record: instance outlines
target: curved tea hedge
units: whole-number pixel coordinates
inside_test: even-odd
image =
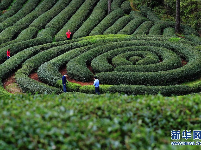
[[[61,74],[59,71],[62,66],[66,66],[66,70],[69,77],[82,82],[92,81],[94,75],[97,75],[101,84],[100,89],[102,93],[109,92],[121,92],[129,94],[155,94],[160,93],[164,95],[180,95],[200,91],[201,83],[196,80],[201,74],[201,55],[199,51],[194,48],[195,44],[184,39],[178,39],[179,42],[171,40],[175,38],[169,37],[144,36],[140,37],[123,35],[109,35],[105,36],[99,36],[82,38],[74,40],[46,44],[28,48],[23,51],[19,52],[1,65],[2,71],[1,78],[5,80],[6,76],[22,64],[22,67],[14,74],[17,82],[24,92],[39,93],[62,93],[61,78]],[[80,86],[79,84],[71,83],[67,85],[68,91],[73,91],[89,93],[93,93],[94,89],[93,86]],[[36,71],[42,83],[29,78],[29,74]],[[88,69],[89,65],[93,68],[93,73]],[[185,84],[190,81],[194,83]],[[182,61],[182,60],[186,62],[185,66]],[[8,68],[5,66],[11,66]]]

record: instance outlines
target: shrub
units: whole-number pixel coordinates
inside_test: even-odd
[[[0,33],[1,37],[0,39],[0,43],[6,42],[12,40],[13,37],[17,34],[18,34],[24,29],[31,24],[31,22],[37,18],[39,16],[52,7],[56,1],[57,0],[44,0],[39,6],[35,8],[35,10],[30,13],[23,18],[22,18],[18,21],[12,26],[7,28],[3,31]]]
[[[9,8],[10,4],[11,6],[12,0],[3,0],[2,2],[1,0],[0,6],[0,10],[4,10],[7,9],[8,6]]]
[[[130,2],[128,1],[124,1],[121,5],[121,9],[123,10],[125,14],[129,14],[130,13],[132,9],[130,5]]]
[[[95,149],[99,150],[104,149],[131,149],[135,150],[140,149],[164,149],[175,150],[174,146],[170,145],[171,141],[170,134],[172,129],[187,129],[185,128],[195,129],[201,126],[198,119],[201,114],[200,111],[200,95],[198,94],[179,97],[164,97],[159,94],[155,96],[132,96],[116,94],[92,95],[77,93],[64,93],[66,94],[54,95],[55,94],[47,95],[37,95],[32,96],[28,94],[10,96],[7,100],[1,98],[0,102],[1,104],[0,114],[1,114],[0,126],[2,126],[0,140],[2,141],[1,148],[4,149],[50,149],[54,148],[59,149]],[[178,149],[199,149],[200,145],[196,146],[185,146]],[[69,138],[65,138],[67,134]]]
[[[11,57],[20,51],[27,48],[38,45],[43,44],[47,42],[47,39],[41,38],[36,38],[38,39],[33,39],[19,42],[12,44],[11,44],[0,49],[0,63],[4,62],[6,59],[6,52],[9,47],[11,50]]]
[[[79,91],[82,93],[93,94],[95,94],[95,90],[94,85],[87,85],[80,87]],[[100,94],[104,93],[108,93],[109,91],[109,87],[110,89],[111,85],[100,85],[99,90],[100,90]]]
[[[10,17],[1,23],[0,24],[0,31],[1,31],[14,24],[19,20],[24,17],[28,14],[37,6],[40,1],[41,0],[29,0],[22,9],[19,10],[16,14],[11,17]]]
[[[113,24],[115,23],[117,19],[118,19],[124,15],[124,12],[120,9],[118,9],[113,11],[108,15],[94,28],[89,35],[91,36],[92,35],[99,35],[101,34],[108,28]]]
[[[73,36],[75,38],[83,37],[89,35],[89,34],[94,27],[95,26],[106,16],[107,12],[107,1],[103,0],[100,0],[97,4],[93,10],[91,15],[89,17],[82,25],[75,33]]]
[[[176,95],[185,95],[185,94],[193,92],[192,87],[180,85],[162,86],[153,86],[135,85],[114,85],[109,88],[109,91],[112,93],[116,93],[116,92],[120,93],[124,93],[130,95],[143,95],[150,94],[155,95],[159,93],[163,95],[169,96]]]
[[[53,93],[58,94],[62,92],[60,89],[53,87],[47,85],[43,83],[41,83],[30,78],[24,74],[20,72],[17,72],[15,78],[16,76],[16,80],[18,84],[23,91],[24,92],[29,92],[33,94],[37,94],[35,93],[42,94],[49,94]]]
[[[127,16],[123,16],[117,20],[114,24],[107,29],[105,30],[103,34],[114,34],[118,33],[118,30],[119,32],[122,28],[126,26],[131,19],[131,18],[128,14]]]
[[[38,29],[34,27],[29,27],[31,28],[28,28],[24,30],[18,35],[17,40],[28,40],[33,38],[37,35],[38,31]]]
[[[175,29],[171,27],[167,27],[169,28],[165,28],[163,32],[163,35],[166,36],[176,36],[175,33]]]
[[[201,38],[198,37],[194,35],[185,35],[185,39],[186,39],[193,42],[194,43],[198,45],[201,45]]]
[[[151,28],[149,32],[149,35],[161,35],[163,31],[163,29],[167,28],[168,27],[174,27],[175,25],[175,23],[173,22],[159,21],[155,23]]]
[[[59,13],[66,7],[67,7],[70,2],[70,0],[61,0],[59,1],[50,9],[42,14],[36,19],[31,23],[29,27],[34,27],[40,29],[44,28],[47,23],[49,22]]]
[[[76,11],[78,8],[79,10],[79,7],[83,4],[84,0],[74,0],[70,2],[69,5],[56,16],[46,25],[44,30],[47,30],[45,29],[50,30],[47,28],[52,28],[56,30],[55,35],[60,29],[64,28],[63,27],[69,19]]]
[[[81,86],[82,85],[76,84],[78,83],[73,83],[68,81],[67,85],[66,83],[67,92],[79,92],[79,90]],[[57,85],[56,86],[61,89],[63,88],[62,81],[63,80],[57,80]]]
[[[113,0],[111,6],[111,10],[113,11],[121,7],[121,4],[126,0]]]
[[[23,4],[28,2],[26,1],[28,0],[19,0],[21,1],[17,1],[13,2],[12,7],[11,5],[11,9],[10,7],[6,12],[5,14],[4,12],[4,14],[0,16],[0,22],[2,22],[8,18],[12,16],[22,9]],[[4,0],[4,2],[10,2],[5,0]],[[0,9],[1,8],[0,10],[2,9],[0,5]]]
[[[146,21],[144,22],[134,31],[133,35],[147,35],[148,34],[150,29],[153,25],[153,22],[151,21]]]
[[[129,22],[123,29],[118,32],[118,34],[133,34],[135,31],[141,24],[147,20],[146,18],[142,17],[138,17],[134,19]]]
[[[65,53],[47,62],[43,64],[39,67],[37,72],[40,79],[42,81],[49,84],[54,86],[57,82],[57,80],[61,78],[61,75],[58,70],[60,67],[65,65],[72,59],[81,54],[87,50],[87,48],[89,48],[92,46],[86,46],[88,47],[84,47],[73,49],[72,50]]]
[[[152,10],[151,12],[151,9],[145,6],[141,6],[143,7],[140,7],[141,13],[147,18],[151,21],[153,22],[157,22],[160,21],[160,20]]]
[[[57,34],[55,37],[56,41],[66,40],[66,35],[65,33],[69,28],[72,33],[75,33],[82,23],[83,22],[86,20],[93,8],[96,4],[99,1],[97,0],[86,0],[76,12],[64,26]]]

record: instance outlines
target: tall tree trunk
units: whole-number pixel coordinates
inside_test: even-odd
[[[111,11],[111,0],[108,0],[108,15]]]
[[[180,32],[180,0],[176,0],[176,21],[175,28],[175,32],[178,33]]]

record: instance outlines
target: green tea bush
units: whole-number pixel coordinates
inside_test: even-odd
[[[79,92],[81,85],[76,83],[73,83],[68,81],[67,85],[66,83],[67,92]],[[60,80],[57,80],[56,88],[57,87],[61,89],[63,88],[62,82],[63,81],[59,79]]]
[[[47,29],[43,29],[37,34],[37,38],[41,38],[50,39],[50,42],[53,41],[53,38],[57,31],[57,29],[53,28],[45,28]]]
[[[26,29],[21,32],[18,36],[16,40],[21,40],[21,41],[25,40],[29,40],[34,38],[34,36],[35,38],[38,32],[38,28],[32,27],[30,27]]]
[[[34,93],[43,93],[47,92],[45,89],[48,89],[48,92],[49,93],[54,92],[59,93],[58,89],[57,88],[55,89],[46,85],[44,83],[40,83],[33,80],[28,77],[29,74],[37,69],[42,64],[58,56],[63,53],[71,50],[71,48],[77,48],[84,45],[82,44],[84,43],[75,42],[74,44],[73,41],[68,41],[66,41],[70,43],[71,42],[71,44],[65,45],[59,45],[59,46],[48,49],[42,52],[37,54],[24,62],[21,69],[19,69],[16,73],[16,80],[19,85],[23,90],[24,91]],[[56,84],[55,82],[60,78],[56,78],[56,80],[53,80],[54,84]],[[43,75],[43,69],[41,72],[39,71],[42,77]],[[29,81],[26,85],[24,80]],[[66,43],[64,42],[60,42],[61,44]],[[46,79],[47,77],[48,76],[43,77]],[[31,87],[31,88],[27,88],[27,86]],[[39,88],[42,88],[40,91]],[[34,89],[34,86],[35,87],[37,88]],[[70,52],[73,53],[74,51]],[[49,90],[48,88],[48,87],[50,88]],[[82,50],[84,49],[83,47]],[[56,42],[55,44],[57,44]],[[33,89],[31,89],[32,87]],[[27,90],[29,91],[26,91]]]
[[[130,7],[130,2],[128,1],[124,1],[121,5],[121,9],[123,10],[125,14],[129,14],[132,10],[131,5]]]
[[[148,34],[150,29],[153,25],[153,22],[151,21],[146,21],[144,22],[134,31],[133,35],[147,35]]]
[[[34,27],[40,29],[44,28],[49,21],[50,21],[58,14],[66,7],[67,7],[70,2],[70,0],[61,0],[57,2],[52,8],[45,12],[32,22],[29,27]]]
[[[49,84],[49,85],[53,85],[57,84],[57,80],[61,78],[61,74],[60,74],[58,69],[63,66],[67,64],[69,61],[77,56],[78,56],[87,50],[87,48],[89,48],[93,46],[88,46],[86,47],[76,48],[61,55],[43,64],[39,67],[37,72],[40,79],[42,81]]]
[[[6,9],[11,5],[12,1],[13,0],[3,0],[2,2],[1,0],[0,6],[0,10],[5,10]]]
[[[99,150],[104,149],[131,149],[135,150],[140,149],[167,149],[174,150],[176,146],[171,146],[171,130],[187,129],[191,130],[199,128],[200,124],[198,119],[200,115],[200,95],[197,94],[193,96],[191,95],[179,97],[164,97],[160,95],[152,96],[132,96],[116,94],[110,94],[96,95],[76,93],[66,93],[58,96],[53,94],[49,95],[37,95],[32,96],[28,94],[11,96],[6,100],[1,97],[0,104],[0,118],[1,116],[0,124],[3,128],[0,129],[1,137],[0,135],[1,147],[3,149],[82,149],[95,149]],[[186,146],[180,149],[199,149],[199,146]]]
[[[145,6],[141,6],[143,7],[140,7],[141,13],[151,21],[156,22],[160,21],[160,20],[156,14],[149,8]]]
[[[94,8],[91,15],[89,17],[78,30],[74,33],[73,37],[76,38],[83,37],[89,35],[89,34],[94,27],[102,20],[103,20],[103,17],[104,19],[107,13],[107,1],[103,0],[100,0]]]
[[[124,93],[130,95],[138,95],[153,94],[155,95],[159,93],[163,95],[169,96],[176,95],[186,95],[184,94],[189,93],[193,92],[193,91],[192,87],[188,86],[180,85],[160,86],[153,86],[135,85],[114,85],[109,88],[109,91],[112,93],[116,93],[116,92],[120,93]]]
[[[113,0],[111,6],[111,11],[113,11],[121,7],[122,3],[126,0]]]
[[[141,18],[139,17],[138,19],[138,17],[134,19],[129,22],[123,29],[118,32],[118,34],[129,34],[129,35],[134,33],[137,28],[144,22],[148,20],[147,19],[143,17]]]
[[[173,22],[167,21],[169,22],[163,21],[159,21],[155,23],[151,28],[149,32],[149,35],[161,35],[164,29],[168,27],[174,27],[175,25],[175,23]]]
[[[101,54],[115,48],[117,46],[115,42],[114,44],[109,44],[98,46],[97,47],[90,50],[71,60],[67,65],[67,71],[70,77],[76,79],[76,80],[85,81],[90,81],[93,77],[93,76],[92,72],[89,71],[87,67],[87,63],[92,61],[94,57],[96,57]]]
[[[95,90],[94,85],[87,85],[80,87],[79,91],[82,93],[93,94],[95,94]],[[109,87],[110,89],[111,85],[100,85],[99,89],[100,91],[100,93],[109,93]]]
[[[175,29],[171,27],[167,27],[169,28],[165,28],[163,31],[163,35],[166,36],[176,36],[175,33]]]
[[[64,28],[63,27],[69,19],[83,3],[85,1],[83,0],[73,0],[75,1],[71,1],[68,6],[57,15],[46,25],[44,30],[42,30],[43,32],[37,36],[40,37],[44,37],[48,36],[52,38],[53,39],[54,37],[60,29]]]
[[[66,40],[66,32],[67,32],[69,28],[71,32],[74,33],[78,30],[82,23],[83,22],[86,20],[90,13],[93,9],[93,8],[96,4],[99,1],[97,0],[86,0],[76,12],[69,20],[60,31],[59,31],[55,37],[56,41],[59,41]]]
[[[123,13],[122,9],[118,9],[113,11],[108,15],[94,28],[89,35],[91,36],[94,35],[99,35],[101,34],[113,24],[114,24],[114,22],[124,15],[124,11]]]
[[[34,39],[18,42],[17,42],[14,44],[13,44],[0,48],[0,63],[3,63],[6,59],[6,52],[9,47],[11,51],[11,56],[15,55],[15,54],[24,49],[38,45],[40,45],[45,43],[49,40],[48,39],[40,38],[36,38],[38,39]]]
[[[103,34],[117,34],[118,32],[119,31],[126,26],[129,21],[130,23],[131,18],[128,14],[127,16],[123,16],[120,18],[112,25],[107,29],[105,30]]]
[[[20,33],[23,29],[30,25],[33,21],[34,20],[46,11],[48,10],[55,4],[56,0],[44,0],[39,6],[35,8],[35,10],[30,13],[23,18],[22,18],[14,24],[14,25],[7,28],[3,31],[0,33],[1,37],[0,39],[0,43],[6,42],[12,40],[15,35]]]
[[[0,22],[2,22],[8,18],[12,16],[22,9],[23,4],[26,3],[27,3],[28,0],[21,0],[19,1],[20,0],[13,2],[12,6],[7,10],[6,11],[3,15],[0,16]],[[7,1],[3,0],[5,1],[3,2],[9,2]],[[1,9],[1,5],[0,7]]]
[[[59,43],[50,43],[42,45],[31,47],[23,50],[19,52],[15,55],[13,56],[8,60],[1,64],[0,69],[1,67],[0,78],[3,79],[4,79],[16,69],[26,60],[35,55],[38,53],[42,52],[56,46],[64,45],[65,44],[69,42],[61,42]]]
[[[147,65],[157,63],[160,61],[157,55],[151,52],[149,52],[137,50],[138,51],[133,51],[120,54],[116,56],[112,59],[112,64],[116,66],[128,65],[132,65],[132,62],[128,61],[129,58],[133,56],[138,56],[142,58],[144,58],[135,63],[138,65]]]
[[[26,16],[28,14],[39,4],[40,0],[30,0],[24,5],[25,6],[21,9],[15,14],[11,17],[7,18],[7,19],[0,23],[0,31],[1,31],[14,24],[22,18]]]

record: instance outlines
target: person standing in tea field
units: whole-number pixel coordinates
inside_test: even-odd
[[[67,92],[66,85],[67,82],[68,84],[67,78],[66,80],[67,76],[66,74],[64,75],[63,75],[62,79],[63,91],[66,92]]]
[[[69,29],[68,32],[66,32],[67,39],[68,41],[71,37],[71,33]]]
[[[96,75],[94,78],[94,79],[95,93],[99,95],[100,95],[99,86],[99,81]]]
[[[8,49],[7,52],[7,59],[11,58],[10,57],[10,49]]]

